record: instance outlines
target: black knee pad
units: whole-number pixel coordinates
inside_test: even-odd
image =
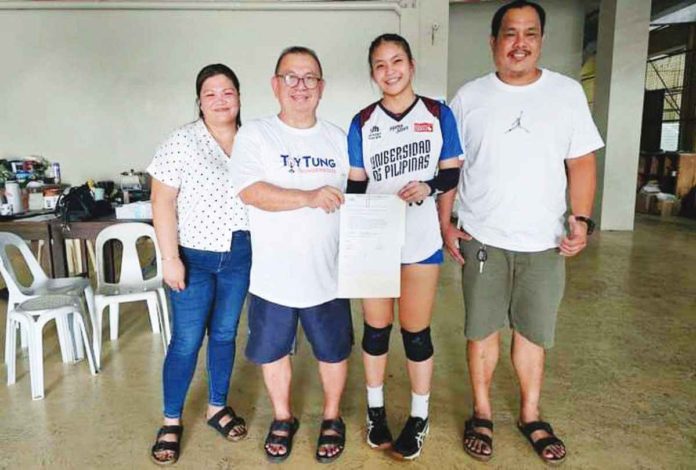
[[[431,337],[430,326],[421,331],[414,333],[406,331],[402,327],[401,331],[406,357],[413,362],[421,362],[426,360],[433,356],[434,352]]]
[[[362,348],[368,355],[379,356],[387,353],[389,348],[389,342],[392,326],[391,324],[382,328],[375,328],[364,322],[364,331],[362,343]]]

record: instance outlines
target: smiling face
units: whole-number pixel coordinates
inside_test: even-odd
[[[497,71],[499,76],[503,81],[515,84],[523,84],[530,83],[536,80],[539,72],[537,67],[541,53],[542,43],[542,29],[540,19],[535,9],[531,7],[509,9],[503,18],[501,26],[497,37],[491,37],[490,42]]]
[[[412,82],[415,71],[414,63],[412,62],[404,48],[401,45],[394,42],[384,41],[374,51],[371,56],[371,74],[374,81],[379,87],[384,95],[396,97],[405,92],[412,93]]]
[[[225,124],[236,123],[236,119],[239,112],[240,106],[239,94],[232,81],[225,75],[219,74],[208,78],[203,82],[199,96],[201,112],[206,123],[220,125]]]
[[[291,117],[296,116],[314,115],[322,95],[325,81],[320,80],[315,88],[308,89],[303,79],[294,86],[290,86],[286,84],[282,76],[291,74],[300,78],[309,77],[321,78],[321,71],[319,65],[312,56],[302,53],[291,53],[284,56],[278,67],[277,73],[272,79],[272,86],[274,93],[280,104],[282,115]]]

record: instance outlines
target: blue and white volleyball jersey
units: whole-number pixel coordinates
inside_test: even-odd
[[[448,106],[432,99],[418,96],[412,106],[402,114],[398,116],[388,111],[377,101],[361,111],[353,118],[348,135],[348,148],[351,167],[365,169],[368,179],[367,194],[396,194],[410,181],[428,181],[436,175],[439,161],[460,156],[462,151],[455,120],[452,112]],[[442,247],[435,197],[429,197],[420,203],[409,204],[406,213],[406,230],[405,245],[402,251],[402,263],[416,263],[429,257]]]

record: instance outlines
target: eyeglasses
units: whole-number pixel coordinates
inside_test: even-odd
[[[322,80],[322,78],[311,75],[300,77],[294,74],[288,73],[290,74],[278,74],[275,76],[282,78],[285,84],[289,87],[293,88],[299,85],[301,81],[307,89],[315,89]]]

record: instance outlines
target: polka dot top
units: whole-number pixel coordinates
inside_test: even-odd
[[[234,193],[231,178],[231,169],[230,160],[209,132],[203,121],[199,119],[176,130],[157,150],[153,160],[147,169],[148,173],[154,178],[168,186],[178,188],[177,205],[178,232],[179,244],[188,248],[219,252],[229,251],[234,230],[249,230],[247,208]]]

